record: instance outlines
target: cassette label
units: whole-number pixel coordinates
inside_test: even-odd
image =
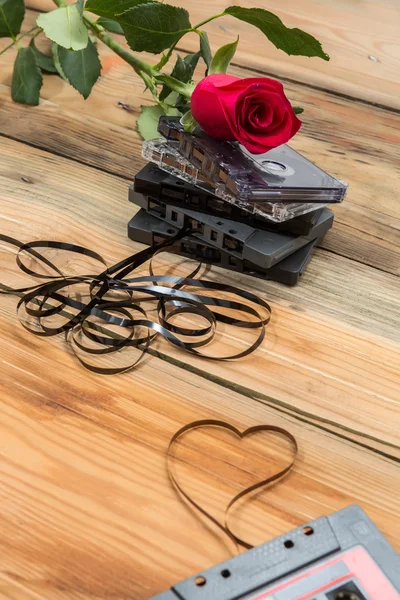
[[[333,560],[328,560],[316,567],[304,571],[285,582],[250,595],[246,595],[243,600],[342,600],[371,600],[399,600],[399,594],[363,547],[357,547],[341,554]]]

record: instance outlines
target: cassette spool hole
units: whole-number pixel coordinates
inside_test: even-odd
[[[221,571],[221,576],[224,578],[229,578],[231,576],[231,572],[227,569],[225,569]]]
[[[303,528],[303,534],[309,536],[313,535],[314,533],[313,527],[307,526]]]
[[[291,540],[286,540],[284,543],[285,548],[289,549],[294,547],[294,542]]]
[[[196,586],[201,587],[205,585],[206,584],[206,580],[205,577],[201,576],[197,576],[194,581],[196,585]]]
[[[268,160],[265,160],[261,161],[263,165],[271,170],[276,171],[284,171],[288,168],[283,164],[275,161]]]
[[[337,600],[360,600],[360,598],[358,595],[351,592],[340,592],[336,597]]]
[[[367,600],[364,594],[360,590],[358,586],[352,581],[350,581],[337,588],[327,593],[327,600]]]

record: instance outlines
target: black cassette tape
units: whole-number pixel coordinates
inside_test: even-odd
[[[152,163],[148,163],[135,177],[134,184],[135,191],[157,201],[203,212],[216,216],[241,222],[257,228],[297,235],[308,235],[318,219],[322,209],[315,210],[283,222],[276,222],[263,218],[257,213],[252,213],[224,200],[162,170]]]
[[[270,280],[294,286],[299,280],[310,260],[314,249],[321,240],[314,240],[281,261],[269,269],[262,269],[248,261],[240,260],[226,252],[218,249],[205,242],[201,242],[192,236],[188,236],[175,243],[171,251],[180,255],[234,271],[246,274],[265,280]],[[128,225],[128,235],[132,240],[149,245],[162,242],[176,234],[178,229],[150,215],[142,208],[131,220]]]
[[[242,201],[253,203],[271,202],[330,203],[340,202],[344,199],[347,185],[328,174],[286,144],[280,146],[260,155],[253,155],[241,146],[227,142],[223,142],[214,139],[197,128],[195,136],[185,131],[178,117],[160,117],[158,130],[165,138],[178,147],[181,154],[200,170],[206,179],[218,189],[234,196]]]
[[[162,203],[161,201],[150,200],[146,197],[134,191],[131,185],[130,198],[132,202],[145,209],[152,215],[176,227],[191,229],[194,237],[231,254],[235,258],[253,263],[263,269],[268,269],[311,241],[322,236],[331,228],[333,221],[333,213],[328,209],[324,209],[314,227],[307,236],[293,236],[281,233],[257,229],[249,225],[191,210]]]
[[[248,551],[234,558],[173,586],[170,590],[154,597],[149,600],[400,600],[400,557],[360,507],[350,506],[328,517],[320,518],[287,534]]]

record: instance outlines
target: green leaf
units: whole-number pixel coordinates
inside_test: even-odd
[[[60,48],[56,43],[52,43],[52,52],[54,63],[55,66],[59,75],[68,83],[70,83],[69,82],[62,69],[59,56],[59,48]]]
[[[75,4],[78,11],[81,16],[83,15],[84,6],[85,0],[77,0],[77,2]]]
[[[124,31],[128,43],[132,50],[137,51],[146,51],[157,54],[176,43],[185,33],[191,30],[191,26],[188,13],[185,9],[155,2],[142,4],[125,12],[118,16],[118,20]]]
[[[236,42],[228,44],[223,46],[217,51],[212,60],[209,70],[209,74],[220,73],[226,73],[228,69],[230,63],[236,51],[239,39],[239,35]]]
[[[198,53],[188,54],[186,55],[183,60],[185,64],[189,67],[190,78],[192,78],[195,69],[201,56],[201,52],[196,52]]]
[[[190,103],[188,99],[182,96],[176,92],[171,92],[167,97],[163,103],[164,107],[172,107],[178,109],[181,114],[186,113],[190,108]]]
[[[293,110],[296,115],[301,114],[304,112],[304,108],[303,108],[296,106],[292,106]]]
[[[87,47],[84,50],[76,51],[67,50],[59,46],[58,51],[59,64],[65,77],[72,86],[86,99],[90,94],[93,87],[100,75],[101,71],[101,65],[96,47],[89,39]]]
[[[11,93],[13,101],[34,106],[38,105],[40,98],[40,91],[42,84],[42,77],[40,69],[36,63],[34,51],[31,47],[27,47],[18,50],[18,54],[14,64]]]
[[[122,28],[119,23],[115,20],[104,17],[100,17],[96,22],[96,24],[101,26],[108,31],[117,34],[123,35],[123,31]]]
[[[153,2],[155,0],[87,0],[85,9],[94,13],[102,17],[114,20],[116,16],[131,8],[143,3],[149,2]]]
[[[173,70],[171,76],[180,81],[184,83],[188,83],[193,78],[193,74],[198,62],[200,56],[200,52],[193,54],[189,54],[182,59],[178,54],[177,60]],[[166,84],[162,90],[159,96],[160,101],[162,101],[170,94],[171,90]]]
[[[158,128],[159,118],[164,115],[173,116],[179,116],[180,112],[176,109],[170,108],[166,109],[159,105],[153,106],[141,106],[141,114],[138,119],[137,122],[138,131],[144,140],[153,139],[160,137],[160,135],[157,129]]]
[[[212,56],[209,41],[208,36],[206,32],[201,31],[200,34],[200,49],[201,55],[203,59],[207,66],[207,73],[211,64],[212,58]]]
[[[180,120],[180,122],[186,131],[192,134],[198,125],[197,121],[194,118],[191,111],[189,109],[188,113],[187,111]]]
[[[76,5],[72,5],[56,9],[50,12],[40,14],[37,19],[37,25],[43,29],[47,37],[51,40],[64,48],[78,51],[84,49],[88,44],[89,39],[88,32],[82,20]]]
[[[263,32],[266,36],[277,48],[282,50],[289,55],[299,55],[311,57],[319,57],[329,61],[329,57],[322,49],[321,43],[309,34],[297,28],[291,29],[286,27],[281,20],[277,16],[270,12],[260,8],[245,8],[238,6],[230,6],[223,13],[234,17],[255,26]]]
[[[32,38],[30,43],[30,47],[32,48],[35,57],[36,63],[42,71],[45,71],[49,73],[57,73],[57,69],[55,65],[53,56],[42,53],[41,51],[37,49],[34,38]]]
[[[20,31],[25,13],[25,7],[24,0],[0,0],[0,37],[8,37],[15,38]]]

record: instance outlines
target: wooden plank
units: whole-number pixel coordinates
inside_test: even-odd
[[[144,600],[177,581],[228,557],[232,549],[223,537],[207,526],[176,497],[167,479],[165,453],[170,436],[182,425],[203,417],[226,419],[241,428],[258,423],[274,424],[287,428],[299,439],[300,457],[294,471],[282,484],[268,491],[236,514],[235,529],[256,544],[302,523],[355,502],[363,506],[395,547],[400,549],[400,522],[396,517],[400,508],[399,465],[371,451],[291,417],[155,358],[149,358],[137,372],[109,378],[100,377],[78,368],[72,356],[66,352],[62,339],[33,339],[23,329],[17,331],[2,301],[0,339],[8,354],[0,365],[1,412],[0,439],[2,561],[0,579],[0,597],[21,599],[78,600],[108,597]],[[224,505],[240,485],[247,485],[282,465],[288,456],[288,447],[275,437],[265,436],[243,445],[221,432],[191,434],[180,449],[176,473],[183,485],[217,517],[222,517]]]
[[[396,114],[290,83],[286,87],[288,95],[294,103],[305,106],[304,128],[291,143],[294,147],[328,171],[349,183],[349,191],[345,203],[335,208],[336,218],[335,226],[325,239],[322,247],[393,274],[400,274],[400,211],[398,202],[400,145]],[[148,102],[139,79],[128,66],[113,55],[104,46],[100,46],[105,72],[88,100],[84,101],[72,88],[56,77],[45,76],[41,105],[34,109],[13,103],[9,97],[13,54],[0,56],[0,132],[13,137],[131,179],[144,162],[139,158],[141,143],[135,129],[140,104]],[[30,11],[24,27],[32,26],[34,15]],[[240,76],[252,74],[235,67],[232,72]],[[128,106],[130,111],[122,109],[120,102]]]
[[[164,342],[135,372],[110,378],[95,376],[79,366],[62,339],[36,339],[16,323],[15,298],[0,296],[0,346],[5,349],[0,362],[0,504],[2,543],[0,578],[0,599],[86,600],[106,597],[144,599],[230,555],[226,540],[206,526],[175,497],[166,477],[165,453],[169,438],[182,424],[204,417],[226,418],[240,428],[263,422],[284,426],[298,437],[301,453],[293,475],[237,514],[236,530],[257,544],[308,520],[357,502],[363,506],[395,547],[400,550],[398,438],[399,407],[398,282],[398,242],[399,215],[395,199],[394,121],[390,112],[372,109],[327,95],[302,97],[303,86],[292,86],[315,116],[296,146],[341,176],[345,161],[356,193],[338,209],[336,228],[325,242],[329,251],[319,249],[300,285],[294,289],[213,269],[208,277],[240,285],[272,300],[274,318],[263,347],[248,360],[214,365],[175,351]],[[142,90],[128,71],[111,57],[98,96],[84,104],[56,78],[46,78],[42,105],[33,110],[9,102],[10,59],[1,66],[0,130],[7,135],[70,157],[64,158],[0,137],[0,230],[24,240],[50,238],[84,244],[102,253],[110,264],[141,247],[126,238],[126,223],[135,210],[127,201],[127,178],[142,164],[132,114],[117,107],[118,98],[137,108]],[[216,517],[235,491],[288,459],[288,447],[268,436],[240,446],[222,433],[199,433],[187,440],[179,452],[178,477],[197,498],[202,497]],[[0,248],[1,280],[16,281],[14,265],[3,244]],[[187,271],[177,258],[165,255],[157,258],[157,271]],[[234,348],[248,337],[226,328],[224,341],[215,350]],[[320,97],[333,112],[329,123],[321,112]],[[61,264],[69,269],[82,268],[77,260]],[[388,273],[369,266],[383,262]],[[362,115],[365,128],[355,123]]]
[[[166,360],[173,360],[182,367],[194,369],[206,378],[217,379],[221,384],[276,406],[284,405],[304,416],[310,413],[319,419],[331,421],[326,426],[331,429],[341,428],[343,434],[348,427],[357,432],[353,435],[370,435],[375,439],[367,443],[380,448],[379,440],[398,444],[399,387],[398,306],[399,279],[393,276],[321,250],[315,256],[299,285],[293,289],[212,268],[208,278],[230,282],[255,292],[271,301],[274,317],[264,344],[256,354],[238,362],[214,364],[175,350],[164,342],[158,347]],[[135,210],[127,201],[127,182],[120,178],[3,138],[0,144],[2,171],[0,192],[2,229],[10,235],[27,241],[31,239],[55,239],[78,243],[100,252],[110,264],[129,255],[140,246],[129,241],[126,236],[126,225]],[[225,327],[224,342],[216,345],[215,352],[226,352],[251,341],[251,334]],[[163,255],[157,261],[158,270],[163,273],[179,262],[180,258]],[[0,304],[15,326],[14,301],[8,300]],[[3,251],[3,265],[11,279],[14,270]],[[32,184],[21,181],[21,176],[28,177]],[[181,267],[180,274],[187,273],[187,265]]]
[[[316,58],[290,57],[275,49],[256,28],[229,17],[216,20],[204,27],[209,34],[213,51],[222,45],[231,42],[240,34],[240,44],[234,60],[236,64],[280,77],[284,77],[390,107],[400,109],[398,89],[400,66],[400,48],[398,30],[400,19],[400,5],[394,0],[373,0],[367,3],[318,0],[288,0],[283,4],[277,0],[270,0],[267,9],[275,13],[289,26],[303,29],[318,38],[332,59],[329,63]],[[201,4],[192,0],[184,3],[191,16],[192,24],[201,22],[207,17],[221,12],[232,3],[225,0],[205,0]],[[180,47],[188,51],[198,51],[198,37],[194,34],[181,40]],[[51,10],[55,5],[49,0],[28,0],[26,5],[43,10]],[[246,0],[241,6],[266,8],[263,0]],[[176,0],[172,4],[183,5]]]

